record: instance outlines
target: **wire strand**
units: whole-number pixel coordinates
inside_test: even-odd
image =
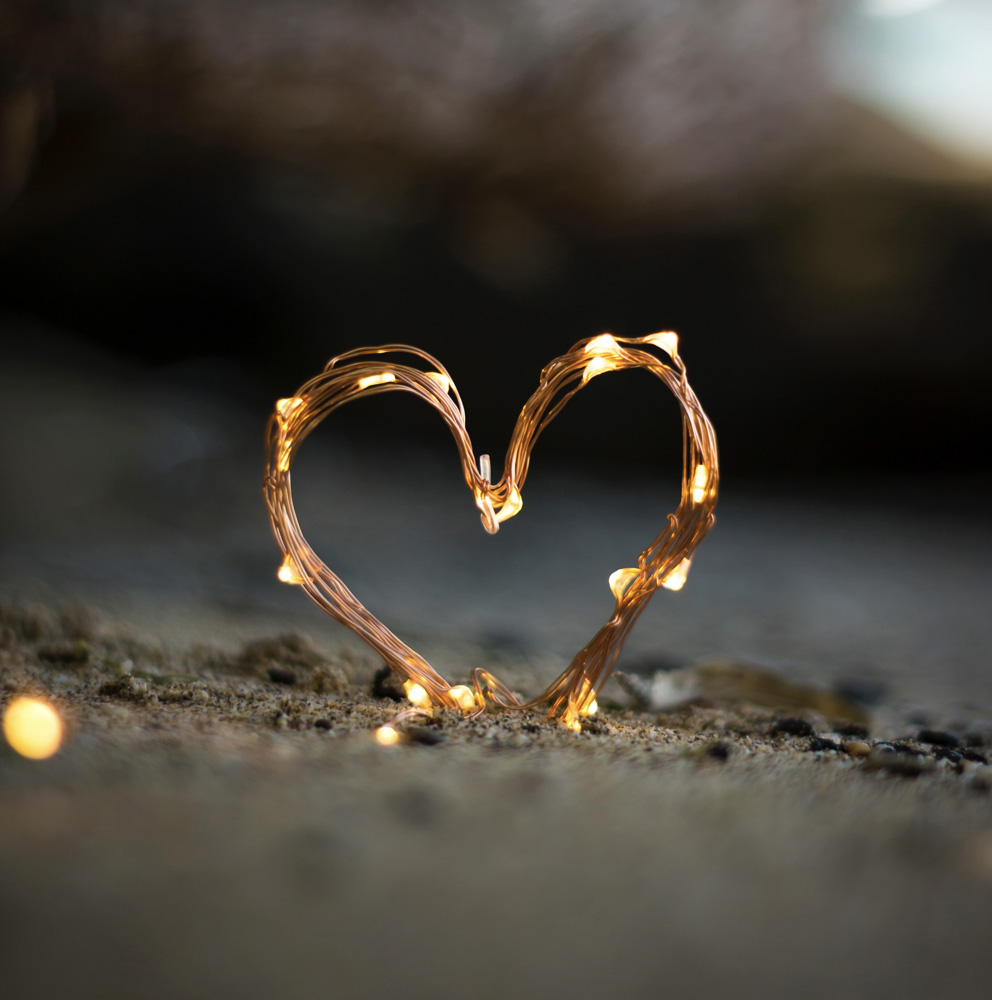
[[[428,353],[402,343],[359,348],[334,357],[319,375],[305,383],[294,396],[279,400],[267,426],[264,495],[275,538],[285,558],[277,576],[286,583],[298,585],[326,613],[355,632],[376,651],[405,686],[409,698],[420,709],[442,706],[470,712],[487,708],[542,709],[575,730],[581,727],[580,719],[596,712],[596,696],[612,673],[620,651],[635,622],[659,586],[678,590],[684,584],[694,551],[714,524],[719,478],[716,433],[688,383],[675,333],[663,332],[639,338],[623,338],[605,334],[582,340],[542,369],[538,387],[524,405],[513,431],[500,480],[494,484],[479,471],[489,465],[476,459],[467,429],[464,405],[447,370]],[[616,601],[612,616],[548,688],[531,701],[522,701],[484,669],[472,671],[473,690],[449,684],[430,664],[383,625],[312,550],[302,532],[293,506],[290,466],[302,442],[335,409],[360,397],[394,391],[410,392],[436,409],[455,438],[465,480],[474,497],[484,529],[491,533],[520,510],[532,450],[541,433],[589,381],[605,372],[642,368],[659,377],[680,403],[683,429],[682,499],[660,534],[639,555],[636,567],[617,570],[609,580]],[[398,362],[382,356],[402,355],[427,367]]]

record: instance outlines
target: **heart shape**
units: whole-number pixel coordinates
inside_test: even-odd
[[[321,374],[304,384],[294,396],[279,400],[268,424],[264,494],[275,538],[285,558],[277,576],[284,582],[299,585],[320,608],[351,629],[380,654],[405,687],[409,699],[421,710],[441,706],[479,712],[488,705],[522,709],[546,706],[549,715],[578,731],[581,718],[596,712],[596,696],[612,672],[620,650],[635,621],[659,586],[678,590],[685,581],[695,548],[713,525],[719,474],[715,432],[687,381],[676,334],[663,331],[640,338],[621,338],[606,334],[582,340],[542,369],[539,386],[522,409],[512,433],[501,480],[492,484],[488,454],[475,459],[461,399],[448,371],[430,354],[407,345],[395,344],[353,350],[332,358]],[[539,436],[573,396],[600,373],[642,367],[662,379],[680,403],[683,427],[682,500],[659,536],[639,555],[636,567],[618,569],[608,581],[616,602],[612,616],[561,675],[539,696],[525,703],[481,667],[472,672],[473,687],[449,684],[422,657],[390,632],[319,558],[305,540],[293,507],[289,466],[302,442],[331,411],[363,395],[392,391],[412,392],[437,410],[455,439],[466,483],[472,492],[485,530],[494,535],[502,522],[519,513],[532,450]],[[429,365],[428,370],[383,359],[383,355],[409,355]]]

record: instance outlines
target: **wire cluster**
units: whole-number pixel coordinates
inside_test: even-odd
[[[447,370],[428,353],[401,343],[361,348],[334,357],[319,375],[304,384],[294,396],[279,400],[267,426],[264,495],[276,541],[285,556],[277,575],[283,582],[300,586],[324,612],[353,630],[380,655],[404,685],[410,702],[423,711],[439,706],[475,712],[494,706],[505,709],[542,709],[571,728],[579,730],[581,718],[596,712],[596,697],[614,669],[621,646],[657,588],[679,589],[684,584],[694,551],[713,524],[719,476],[716,434],[688,383],[675,333],[661,332],[636,339],[605,334],[582,340],[542,369],[538,387],[525,404],[513,430],[501,478],[493,484],[489,456],[475,458],[461,398]],[[589,381],[605,372],[643,368],[660,378],[680,402],[683,431],[682,499],[659,535],[639,555],[636,566],[616,570],[608,581],[616,603],[611,617],[548,688],[531,701],[522,701],[484,668],[472,671],[472,685],[450,685],[423,657],[400,640],[365,607],[309,546],[299,525],[292,499],[290,466],[305,438],[335,409],[362,396],[394,391],[410,392],[436,409],[454,436],[466,482],[473,495],[485,530],[494,535],[502,522],[519,512],[533,447],[542,432]]]

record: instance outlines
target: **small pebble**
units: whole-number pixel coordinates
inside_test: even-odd
[[[808,748],[810,752],[831,751],[839,751],[841,748],[837,743],[830,739],[818,737],[813,737]]]
[[[770,732],[774,735],[777,734],[785,734],[801,736],[815,736],[815,731],[812,725],[804,719],[796,717],[783,717],[773,721]]]
[[[319,718],[314,723],[314,727],[321,730],[330,731],[332,728],[332,724],[330,720],[326,718]]]
[[[988,759],[987,755],[973,749],[965,748],[960,751],[960,754],[963,759],[977,763],[988,764]]]
[[[275,665],[268,667],[267,674],[270,680],[274,683],[292,686],[296,684],[297,680],[296,674],[291,670]]]
[[[723,762],[728,760],[731,755],[731,748],[728,743],[721,741],[717,741],[707,745],[704,751],[706,756],[712,759]]]
[[[405,734],[410,741],[426,746],[435,746],[446,741],[447,737],[442,733],[433,728],[427,727],[412,726],[405,729]]]
[[[919,731],[917,738],[920,742],[947,748],[955,748],[960,745],[960,741],[958,737],[953,734],[943,731],[928,729],[924,728]]]
[[[871,752],[871,748],[869,744],[865,742],[857,740],[854,740],[843,743],[843,749],[850,755],[856,757],[867,757]]]

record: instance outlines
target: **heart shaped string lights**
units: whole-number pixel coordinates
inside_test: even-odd
[[[461,399],[448,371],[428,353],[401,343],[355,349],[333,358],[320,374],[303,385],[294,396],[279,400],[268,424],[264,494],[275,538],[285,557],[277,575],[283,582],[300,586],[319,607],[355,632],[379,654],[403,684],[410,702],[422,712],[441,706],[476,713],[491,706],[507,709],[542,709],[575,731],[581,728],[581,718],[596,713],[596,696],[611,674],[626,636],[658,587],[679,590],[686,580],[694,551],[714,523],[718,484],[718,457],[715,431],[688,383],[675,332],[662,332],[635,339],[604,334],[583,340],[542,369],[539,386],[522,409],[512,434],[501,479],[493,484],[488,454],[475,459]],[[639,555],[636,566],[618,569],[608,579],[616,603],[610,619],[543,693],[524,703],[485,669],[472,670],[471,685],[450,685],[423,657],[401,641],[365,607],[315,553],[304,538],[293,505],[289,467],[302,442],[333,410],[362,396],[394,391],[410,392],[437,410],[453,435],[460,456],[464,478],[475,499],[484,528],[491,534],[522,509],[522,491],[536,439],[577,392],[602,373],[637,368],[648,370],[665,383],[681,405],[683,430],[682,500],[657,538]],[[405,362],[415,359],[419,366],[386,358],[401,355]]]

